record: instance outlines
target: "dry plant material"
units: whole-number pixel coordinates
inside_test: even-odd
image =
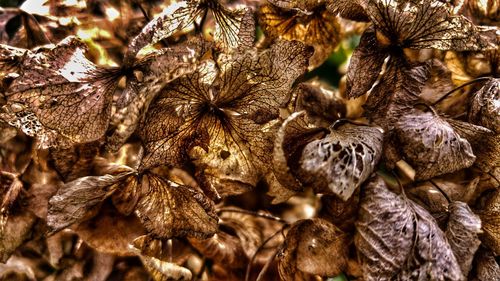
[[[198,0],[164,1],[11,0],[1,2],[15,6],[0,8],[0,262],[0,280],[202,280],[400,280],[499,280],[500,96],[500,22],[498,1],[386,0]]]

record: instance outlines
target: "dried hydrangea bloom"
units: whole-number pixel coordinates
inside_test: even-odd
[[[266,160],[272,148],[272,142],[266,134],[268,122],[278,117],[279,109],[288,101],[292,83],[305,71],[310,50],[299,42],[288,42],[282,41],[263,52],[249,51],[234,55],[217,63],[211,60],[206,60],[197,71],[177,79],[164,88],[149,110],[139,132],[147,151],[143,161],[143,167],[152,167],[164,164],[179,166],[185,164],[191,157],[197,167],[203,183],[214,188],[221,194],[233,192],[239,186],[245,189],[255,185],[270,161]]]
[[[214,39],[224,51],[239,48],[247,48],[253,45],[255,34],[255,25],[252,13],[249,9],[245,8],[229,10],[217,0],[188,0],[174,3],[168,7],[159,15],[145,26],[139,35],[133,39],[129,46],[125,61],[127,61],[134,57],[143,48],[148,45],[156,43],[165,38],[167,38],[184,29],[191,26],[201,18],[202,22],[210,10],[215,20],[215,28]]]
[[[49,44],[50,40],[48,39],[36,18],[32,15],[18,8],[0,8],[0,43],[7,44],[18,47],[30,49],[40,45]],[[12,29],[16,26],[16,22],[18,22],[19,28]]]
[[[315,48],[315,54],[310,58],[309,69],[313,69],[322,64],[339,43],[342,36],[340,26],[334,14],[327,10],[325,4],[318,1],[271,1],[272,4],[265,4],[260,7],[259,12],[260,25],[263,29],[264,33],[272,39],[278,38],[286,40],[297,40]]]

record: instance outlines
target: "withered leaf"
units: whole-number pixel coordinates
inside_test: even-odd
[[[500,254],[500,192],[496,191],[491,195],[484,209],[478,212],[479,217],[481,218],[482,224],[482,229],[484,233],[481,238],[484,244],[490,248],[494,252],[495,256]]]
[[[334,14],[330,13],[325,7],[311,7],[311,5],[317,5],[318,1],[273,1],[278,3],[282,8],[277,7],[271,4],[265,4],[260,7],[259,12],[260,25],[263,29],[264,33],[271,38],[280,38],[286,40],[297,40],[315,48],[315,52],[309,62],[309,69],[315,68],[324,62],[340,41],[341,35],[341,28]],[[309,6],[308,12],[301,8],[303,6]]]
[[[376,37],[376,31],[372,28],[368,28],[363,34],[358,45],[354,51],[350,60],[349,67],[347,73],[347,85],[346,96],[349,98],[355,98],[363,95],[367,93],[378,79],[379,72],[381,71],[385,60],[389,54],[379,48],[379,44]]]
[[[45,33],[41,28],[36,18],[32,15],[18,8],[0,8],[0,42],[18,47],[30,49],[40,45],[49,44],[50,42]]]
[[[214,203],[204,195],[192,187],[176,184],[152,173],[147,173],[142,176],[142,180],[141,194],[135,210],[135,212],[149,232],[161,238],[168,238],[184,236],[191,236],[203,238],[211,237],[217,230],[217,216],[214,210]]]
[[[450,215],[445,234],[452,250],[460,266],[462,273],[467,277],[471,269],[474,255],[481,243],[477,236],[481,231],[481,221],[479,217],[473,213],[467,204],[459,201],[454,201],[449,205]]]
[[[334,14],[338,14],[342,17],[348,19],[356,21],[368,21],[369,18],[360,4],[359,5],[360,1],[356,0],[328,0],[327,3],[327,8]]]
[[[493,79],[488,80],[482,88],[474,94],[471,105],[469,110],[468,117],[469,122],[483,126],[488,128],[496,132],[497,134],[500,133],[500,79],[491,78]]]
[[[305,110],[307,113],[307,120],[311,123],[321,127],[327,127],[336,120],[346,117],[347,111],[346,101],[342,98],[340,92],[318,79],[314,79],[307,82],[301,83],[296,86],[293,93],[293,98],[290,106],[295,111]]]
[[[275,139],[273,154],[273,170],[277,180],[286,188],[291,190],[298,191],[302,190],[302,184],[295,174],[297,168],[301,166],[299,162],[301,153],[305,145],[322,135],[323,129],[311,127],[305,119],[306,111],[300,111],[292,114],[283,122],[279,130]]]
[[[494,48],[490,43],[486,37],[482,36],[477,27],[464,17],[452,15],[446,3],[440,1],[428,0],[404,0],[400,1],[384,0],[369,0],[367,1],[362,1],[366,12],[374,24],[377,31],[377,37],[381,43],[386,44],[396,45],[402,48],[411,48],[415,49],[434,48],[443,50],[447,50],[451,49],[461,51],[470,50],[482,50],[489,47]]]
[[[3,263],[8,262],[7,261],[14,251],[27,240],[30,238],[33,228],[37,220],[36,216],[28,212],[16,212],[11,214],[5,224],[0,231],[0,261]]]
[[[281,41],[262,53],[252,50],[234,55],[220,62],[218,73],[215,61],[205,60],[196,72],[184,76],[169,84],[152,104],[140,129],[139,133],[145,145],[146,153],[142,163],[143,167],[153,167],[162,164],[181,165],[191,158],[204,178],[203,184],[215,189],[221,193],[235,193],[226,185],[255,186],[264,168],[255,163],[266,163],[272,148],[271,136],[265,134],[272,128],[265,124],[277,117],[282,106],[287,102],[292,84],[305,70],[310,53],[308,48],[298,42]]]
[[[283,249],[278,255],[278,268],[280,276],[283,280],[303,280],[296,277],[306,274],[325,276],[334,276],[339,274],[347,268],[347,259],[348,239],[347,235],[331,223],[322,219],[316,218],[314,219],[302,220],[298,221],[291,227],[286,236],[284,243]]]
[[[429,179],[436,176],[457,171],[464,168],[470,167],[474,162],[476,157],[473,153],[470,143],[455,132],[449,123],[432,112],[423,112],[419,110],[415,110],[403,116],[402,115],[394,127],[401,145],[401,150],[405,158],[408,162],[416,171],[415,179]]]
[[[374,170],[381,156],[382,151],[383,131],[380,127],[371,127],[362,125],[346,124],[336,128],[331,129],[329,134],[322,139],[313,141],[307,144],[302,152],[300,163],[301,175],[301,180],[311,185],[318,192],[331,192],[344,200],[348,200],[354,192],[371,174]]]
[[[168,7],[159,15],[145,26],[138,36],[135,37],[129,45],[125,62],[130,61],[145,46],[156,43],[165,38],[167,38],[180,31],[192,25],[196,21],[210,11],[212,11],[215,21],[215,40],[220,44],[222,48],[228,50],[243,47],[250,47],[253,43],[255,35],[255,23],[251,11],[245,8],[234,10],[230,10],[225,7],[217,0],[187,0],[185,1],[175,2]]]
[[[366,186],[366,192],[361,204],[361,211],[358,218],[354,240],[360,259],[365,280],[407,280],[411,279],[424,280],[430,279],[435,280],[464,280],[458,263],[444,235],[430,214],[424,209],[415,203],[409,200],[403,195],[398,195],[388,190],[386,184],[380,177],[375,177]]]
[[[83,177],[67,183],[62,187],[58,191],[49,201],[49,208],[47,218],[47,223],[52,229],[52,231],[58,231],[74,223],[84,220],[86,216],[115,191],[118,187],[118,183],[135,172],[124,167],[118,170],[113,174],[108,174],[101,176],[91,176]]]
[[[112,72],[97,67],[85,57],[84,53],[86,48],[85,44],[74,37],[68,37],[53,48],[46,51],[30,55],[23,62],[21,75],[12,82],[6,94],[8,103],[5,107],[10,114],[10,124],[19,128],[28,135],[38,137],[42,147],[46,147],[61,143],[80,143],[94,141],[103,136],[107,128],[111,111],[111,103],[116,81]]]

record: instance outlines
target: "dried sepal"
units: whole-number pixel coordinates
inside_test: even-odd
[[[280,276],[283,280],[302,280],[306,274],[325,276],[335,276],[346,270],[347,264],[347,259],[348,239],[347,235],[331,223],[323,219],[315,218],[316,219],[301,220],[294,223],[288,232],[284,241],[283,248],[278,255],[278,268]]]
[[[213,202],[204,195],[192,187],[176,184],[152,173],[147,173],[143,175],[141,180],[142,184],[140,197],[135,208],[135,212],[142,222],[146,229],[157,237],[166,238],[185,236],[191,236],[203,238],[209,237],[217,231],[217,215],[215,214]]]
[[[275,139],[273,154],[273,170],[277,180],[286,188],[291,190],[298,191],[302,190],[302,184],[295,173],[301,163],[299,163],[301,152],[307,143],[316,139],[317,137],[322,135],[323,129],[310,126],[305,118],[306,111],[300,111],[292,114],[283,122],[279,130]]]
[[[74,223],[84,220],[87,216],[117,189],[118,185],[121,181],[135,172],[127,167],[121,167],[112,174],[108,174],[101,176],[91,176],[83,177],[67,183],[57,191],[57,192],[49,201],[49,208],[47,218],[47,224],[51,227],[52,231],[58,231]]]
[[[327,9],[334,14],[338,14],[342,17],[350,20],[359,21],[369,21],[369,18],[360,4],[360,1],[356,0],[330,0],[326,1],[327,5]]]
[[[464,168],[470,167],[476,159],[469,142],[458,134],[447,121],[438,116],[432,112],[423,112],[419,110],[414,111],[402,116],[395,126],[395,130],[401,146],[401,150],[407,162],[415,169],[416,173],[415,179],[429,179],[436,176],[457,171]]]
[[[310,59],[309,64],[309,69],[313,69],[322,64],[328,57],[340,41],[341,35],[341,28],[335,16],[323,7],[314,7],[310,10],[303,10],[299,7],[309,4],[302,1],[290,1],[285,5],[280,5],[281,8],[271,4],[265,4],[260,7],[259,12],[260,25],[266,35],[273,39],[278,38],[286,40],[296,40],[314,47],[315,53]]]
[[[300,167],[301,181],[313,186],[316,192],[331,192],[344,200],[348,200],[354,192],[371,174],[374,170],[382,154],[382,150],[383,130],[378,127],[373,127],[361,125],[347,124],[331,129],[329,134],[322,139],[313,141],[307,144],[303,149],[300,162]]]
[[[23,60],[21,75],[12,82],[6,93],[7,103],[4,107],[8,111],[11,124],[21,129],[28,135],[38,137],[43,148],[56,144],[67,145],[67,143],[80,143],[94,141],[102,137],[107,129],[111,111],[111,103],[116,81],[112,72],[97,67],[84,56],[86,48],[84,43],[73,37],[68,37],[53,48],[43,52],[33,54]]]
[[[361,263],[365,280],[397,279],[406,280],[413,278],[427,278],[431,275],[434,280],[464,280],[458,263],[445,237],[444,233],[440,230],[432,216],[424,209],[415,203],[409,200],[403,195],[398,195],[388,190],[386,184],[380,177],[376,177],[366,185],[365,195],[361,203],[361,211],[358,218],[354,240]]]
[[[483,210],[479,211],[478,214],[481,219],[482,223],[482,229],[484,232],[481,238],[484,244],[490,248],[494,252],[495,256],[500,254],[500,192],[496,191],[491,194],[489,199],[486,205]]]
[[[349,67],[347,73],[347,87],[346,96],[349,98],[355,98],[366,94],[371,88],[377,80],[380,72],[384,63],[389,54],[379,48],[379,44],[376,37],[376,31],[372,28],[368,28],[363,34],[358,45],[354,51],[350,60]]]
[[[35,225],[37,220],[37,217],[29,212],[15,212],[10,214],[9,218],[4,226],[0,230],[0,262],[5,263],[9,258],[14,253],[17,248],[30,239]]]
[[[126,62],[132,60],[141,49],[148,45],[156,43],[163,39],[167,38],[184,29],[191,26],[200,18],[210,11],[212,11],[215,21],[215,29],[214,40],[225,50],[229,50],[239,48],[247,48],[253,45],[255,34],[255,24],[250,9],[229,10],[216,0],[188,0],[173,3],[154,19],[147,24],[139,34],[132,41],[128,47],[128,51],[126,55]]]
[[[468,121],[488,128],[496,132],[496,133],[500,133],[500,79],[493,78],[488,81],[485,84],[481,89],[474,94],[469,111],[468,116]]]
[[[202,57],[212,46],[198,36],[183,43],[153,53],[135,63],[132,68],[140,75],[142,75],[142,81],[139,81],[135,78],[127,80],[127,86],[118,103],[122,106],[117,114],[113,118],[114,123],[117,123],[116,128],[112,135],[108,138],[106,146],[108,150],[115,151],[126,142],[129,137],[135,132],[148,110],[151,103],[157,96],[162,88],[172,81],[180,77],[196,70],[199,62]]]
[[[454,201],[449,205],[450,215],[445,233],[451,248],[460,266],[462,272],[464,276],[468,276],[471,269],[474,255],[482,242],[478,239],[478,235],[481,231],[481,221],[479,217],[473,213],[467,204],[459,201]]]

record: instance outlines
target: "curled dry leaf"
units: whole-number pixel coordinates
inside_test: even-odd
[[[308,48],[300,43],[281,41],[265,52],[257,53],[253,50],[237,54],[219,62],[220,73],[214,61],[206,60],[196,72],[184,76],[169,84],[159,95],[153,104],[141,126],[139,133],[145,145],[146,153],[142,163],[143,167],[152,167],[164,164],[179,166],[185,164],[189,157],[193,159],[205,186],[222,194],[231,194],[239,186],[246,190],[251,186],[255,186],[265,167],[269,166],[272,141],[266,132],[272,128],[265,124],[278,116],[280,108],[287,102],[292,84],[305,70],[310,53]]]
[[[74,37],[68,37],[53,48],[37,53],[29,53],[23,61],[20,76],[13,81],[7,91],[7,104],[3,108],[9,113],[4,119],[30,136],[36,136],[40,142],[41,147],[47,147],[55,145],[65,145],[94,141],[102,137],[107,129],[111,111],[111,103],[116,80],[112,72],[97,67],[85,57],[86,45]]]
[[[481,221],[479,217],[475,215],[466,203],[455,201],[450,204],[450,215],[445,233],[451,248],[460,266],[463,275],[468,276],[472,266],[474,255],[482,242],[478,239],[478,235],[481,231]]]
[[[416,173],[415,179],[429,179],[436,176],[457,171],[464,168],[470,167],[474,162],[476,157],[473,153],[470,143],[455,132],[449,123],[432,112],[424,112],[416,110],[406,115],[402,116],[395,126],[395,130],[398,138],[401,144],[401,150],[407,162],[415,169]]]
[[[135,209],[135,212],[142,222],[147,230],[156,236],[163,238],[169,238],[183,236],[192,236],[202,238],[206,238],[211,236],[217,232],[217,216],[214,210],[213,202],[204,195],[195,189],[188,186],[178,185],[152,173],[146,173],[141,180],[142,184],[140,197]]]
[[[348,239],[347,235],[331,223],[323,219],[315,218],[316,219],[301,220],[296,222],[290,229],[287,234],[284,242],[282,251],[278,255],[278,268],[280,276],[283,280],[302,280],[299,276],[306,274],[325,276],[335,276],[346,270],[347,264],[347,259]]]
[[[490,248],[494,253],[496,255],[500,255],[500,192],[495,191],[490,198],[487,203],[483,210],[479,211],[478,214],[481,219],[482,223],[482,229],[484,232],[481,238],[484,244]]]
[[[313,47],[315,51],[313,56],[309,59],[309,69],[313,69],[321,65],[340,42],[341,34],[341,28],[334,14],[327,10],[325,6],[317,5],[320,1],[269,1],[273,4],[265,4],[260,7],[259,14],[260,24],[265,34],[272,39],[278,38],[286,40],[296,40]],[[275,2],[278,6],[273,5]]]
[[[346,124],[336,129],[334,124],[329,134],[322,139],[313,141],[307,144],[303,149],[300,162],[301,176],[302,181],[312,186],[316,192],[330,192],[338,196],[344,200],[348,200],[354,192],[371,174],[374,170],[382,154],[383,129],[376,127],[371,127],[362,125]]]
[[[61,188],[57,192],[49,201],[49,208],[47,218],[47,225],[52,228],[52,231],[58,231],[76,222],[79,222],[88,217],[89,213],[97,207],[118,188],[118,183],[135,172],[127,167],[123,166],[112,174],[108,174],[101,176],[91,176],[83,177],[67,183]]]
[[[309,122],[321,127],[326,127],[333,123],[336,120],[346,117],[347,111],[346,103],[340,95],[339,91],[316,79],[310,81],[301,83],[294,88],[293,97],[290,107],[297,112],[303,110],[307,111],[307,118]]]
[[[497,134],[500,133],[500,79],[496,79],[492,78],[478,91],[474,94],[471,105],[468,115],[469,122],[483,126],[492,130],[496,132]]]
[[[379,176],[371,180],[366,186],[365,196],[361,202],[361,209],[356,226],[356,232],[354,240],[360,259],[365,280],[389,280],[395,278],[401,280],[407,280],[415,278],[423,280],[430,278],[434,280],[464,280],[460,268],[443,232],[439,228],[430,214],[424,209],[408,199],[403,195],[398,195],[388,190],[386,184]]]
[[[323,129],[319,128],[311,127],[306,120],[306,111],[300,111],[292,114],[283,122],[277,134],[274,145],[273,158],[273,170],[277,180],[287,189],[295,191],[300,191],[302,188],[302,184],[295,173],[296,169],[300,166],[299,162],[302,151],[305,145],[322,135]]]
[[[23,189],[23,184],[17,176],[17,175],[11,173],[0,171],[0,207],[0,231],[4,231],[4,228],[7,222],[11,209],[16,201],[20,193]]]

